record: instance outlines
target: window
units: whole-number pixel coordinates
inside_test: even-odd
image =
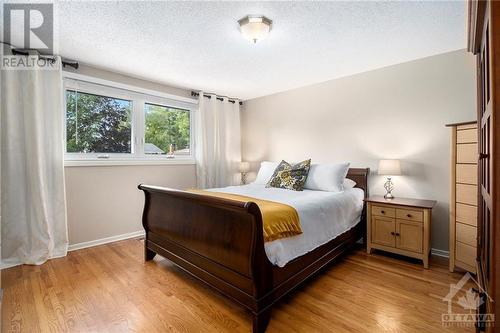
[[[72,90],[66,90],[66,150],[70,153],[131,153],[132,123],[131,124],[132,106],[132,101],[86,93],[79,92]]]
[[[145,114],[145,141],[144,150],[145,154],[151,154],[162,155],[167,154],[172,155],[190,155],[190,115],[189,110],[178,109],[165,106],[146,103],[144,108]]]
[[[64,84],[66,112],[65,127],[66,160],[75,161],[104,161],[156,161],[193,160],[193,118],[192,113],[198,108],[194,100],[179,97],[180,100],[161,96],[165,94],[138,89],[134,91],[132,86],[125,90],[122,85],[112,86],[111,82],[105,81],[101,83],[65,78]]]

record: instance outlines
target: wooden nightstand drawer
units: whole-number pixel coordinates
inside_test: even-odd
[[[389,207],[372,205],[371,208],[372,215],[389,217],[393,218],[396,216],[395,213],[395,209]]]
[[[403,209],[398,208],[397,210],[396,208],[396,218],[418,222],[423,222],[423,213],[421,210]]]

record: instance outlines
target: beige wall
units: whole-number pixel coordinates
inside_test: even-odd
[[[353,167],[369,167],[375,172],[380,158],[400,158],[404,174],[394,179],[396,196],[434,199],[439,202],[433,213],[432,247],[448,251],[449,165],[449,129],[445,128],[446,123],[475,119],[475,84],[473,56],[462,50],[439,55],[276,94],[244,102],[242,117],[242,159],[253,162],[254,171],[261,160],[286,160],[297,161],[312,157],[313,162],[329,162],[350,161]],[[373,173],[370,177],[370,193],[382,195],[384,178]]]
[[[65,171],[69,243],[73,245],[144,230],[141,223],[141,217],[143,206],[143,192],[137,189],[137,185],[142,183],[182,189],[194,187],[196,183],[195,165],[169,165],[112,166],[66,166]],[[95,68],[82,64],[77,73],[117,82],[185,97],[189,97],[190,91],[158,84]]]
[[[69,241],[71,245],[143,230],[141,222],[141,217],[144,201],[144,194],[136,187],[141,183],[182,189],[194,187],[196,183],[194,165],[154,165],[149,166],[97,166],[65,167],[67,210]]]
[[[102,79],[121,83],[146,89],[152,90],[184,97],[191,97],[191,91],[192,90],[169,86],[139,78],[133,77],[99,68],[94,67],[80,62],[78,70],[75,70],[70,67],[65,67],[63,71],[85,75]]]

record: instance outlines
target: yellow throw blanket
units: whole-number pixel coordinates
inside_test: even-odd
[[[234,200],[241,202],[252,202],[256,203],[260,210],[262,215],[264,240],[266,242],[297,235],[302,233],[299,217],[297,211],[292,207],[288,205],[272,201],[264,200],[250,197],[227,193],[198,190],[190,190],[190,192],[216,197]]]

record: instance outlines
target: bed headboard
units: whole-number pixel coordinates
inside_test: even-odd
[[[356,182],[356,187],[363,189],[365,194],[365,198],[369,197],[368,196],[368,177],[370,170],[369,168],[349,168],[348,173],[346,177]]]

